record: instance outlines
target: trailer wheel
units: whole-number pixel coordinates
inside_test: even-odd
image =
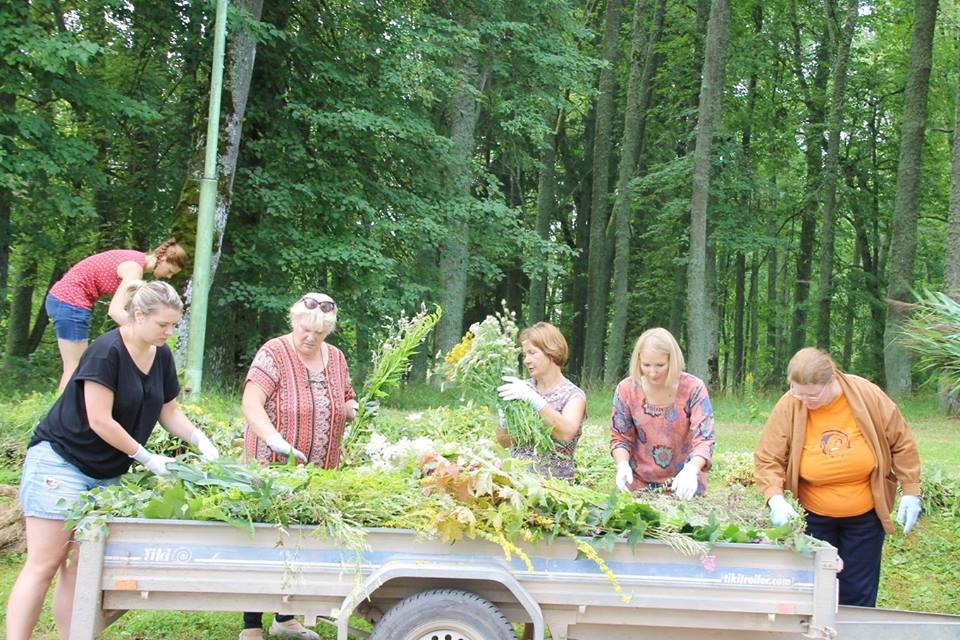
[[[516,640],[516,635],[511,624],[492,603],[470,592],[451,589],[435,589],[421,592],[405,598],[390,609],[376,625],[369,640]]]

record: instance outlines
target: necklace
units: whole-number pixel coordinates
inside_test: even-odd
[[[326,344],[321,344],[316,354],[310,358],[305,357],[301,352],[297,351],[297,354],[301,361],[308,370],[312,372],[321,372],[326,369],[327,359]]]

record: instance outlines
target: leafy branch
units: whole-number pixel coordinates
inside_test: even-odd
[[[901,340],[910,350],[917,354],[921,368],[938,374],[949,392],[955,394],[960,393],[960,302],[945,293],[927,291],[916,294],[917,300],[911,307],[911,313],[903,325]]]
[[[437,305],[434,312],[429,313],[424,306],[417,314],[410,318],[401,313],[399,318],[388,325],[388,337],[373,358],[373,370],[364,383],[357,412],[343,441],[343,457],[346,464],[358,460],[370,435],[370,427],[375,416],[371,410],[372,406],[387,397],[400,382],[409,369],[410,361],[416,350],[437,324],[442,314],[441,308]]]

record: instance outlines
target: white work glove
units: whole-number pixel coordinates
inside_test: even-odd
[[[687,462],[681,470],[673,479],[671,483],[671,490],[679,497],[685,500],[689,500],[694,497],[697,491],[699,482],[698,481],[699,469],[691,462]]]
[[[768,505],[770,509],[770,519],[775,526],[782,526],[792,519],[800,516],[787,501],[782,494],[778,494],[771,497],[768,501]]]
[[[629,486],[633,481],[633,474],[628,460],[617,462],[616,471],[616,485],[619,490],[625,492],[630,491]]]
[[[288,456],[292,454],[297,460],[306,463],[307,459],[306,455],[292,446],[278,433],[274,433],[264,441],[270,449],[279,455]]]
[[[540,395],[538,392],[525,382],[514,376],[502,376],[505,383],[496,388],[501,399],[506,400],[523,400],[529,403],[538,414],[547,404],[547,400]]]
[[[166,476],[170,474],[165,465],[171,462],[175,462],[173,458],[149,452],[142,445],[138,445],[138,449],[131,457],[157,476]]]
[[[209,439],[201,430],[195,428],[190,436],[190,443],[195,446],[198,450],[202,459],[206,461],[214,460],[218,459],[220,455],[218,450]]]
[[[900,500],[896,521],[903,526],[903,533],[906,535],[912,530],[918,519],[921,512],[921,501],[919,496],[909,495],[903,495]]]

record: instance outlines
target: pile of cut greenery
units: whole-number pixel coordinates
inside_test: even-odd
[[[542,435],[539,418],[521,415],[526,402],[499,403],[495,390],[504,374],[516,374],[518,355],[514,317],[506,312],[476,324],[446,358],[441,368],[447,380],[460,385],[463,399],[455,406],[442,406],[390,421],[367,414],[348,439],[343,468],[333,471],[309,465],[244,465],[227,455],[205,463],[191,453],[171,450],[158,441],[150,446],[178,457],[166,478],[139,471],[125,475],[119,484],[95,489],[71,511],[70,519],[82,538],[101,534],[109,517],[209,520],[226,522],[252,532],[254,523],[313,526],[318,535],[334,539],[345,548],[363,550],[366,527],[405,528],[425,537],[450,542],[465,538],[485,539],[500,546],[508,558],[515,556],[530,564],[522,545],[548,543],[558,537],[573,538],[581,554],[596,562],[618,588],[599,553],[619,542],[634,545],[647,538],[665,541],[682,553],[703,555],[713,542],[778,543],[803,551],[811,544],[799,522],[768,529],[763,505],[745,508],[742,464],[727,465],[732,480],[709,498],[685,503],[669,493],[628,494],[607,490],[610,483],[582,482],[573,484],[532,473],[528,461],[513,458],[494,441],[495,426],[504,419],[513,439],[536,444]],[[398,384],[410,358],[440,316],[423,312],[393,324],[395,334],[375,358],[374,372],[363,394],[365,401],[382,399]]]
[[[640,494],[608,493],[529,472],[527,461],[511,458],[489,437],[477,434],[489,417],[470,403],[458,408],[442,407],[409,416],[400,429],[420,435],[391,437],[374,432],[365,448],[367,463],[334,471],[307,465],[245,465],[226,457],[206,463],[187,453],[170,466],[171,476],[161,478],[145,472],[126,474],[120,484],[93,490],[70,514],[82,537],[99,535],[110,517],[193,519],[225,522],[251,531],[254,523],[315,526],[317,535],[333,538],[345,548],[363,549],[365,526],[409,529],[424,537],[451,542],[464,538],[478,538],[498,544],[507,556],[528,560],[520,544],[548,543],[557,537],[575,538],[581,553],[606,569],[598,553],[618,543],[635,544],[645,539],[662,540],[685,554],[703,554],[713,542],[775,542],[803,551],[811,542],[797,526],[765,527],[762,509],[731,519],[739,489],[734,487],[709,501],[682,501],[667,493],[652,492]],[[463,437],[472,424],[473,437]]]
[[[487,316],[482,322],[474,323],[459,342],[444,356],[438,371],[446,383],[452,383],[460,389],[462,397],[492,407],[495,411],[515,446],[528,446],[538,453],[543,454],[552,451],[554,446],[550,431],[527,402],[503,401],[498,396],[495,389],[503,383],[506,376],[517,377],[520,354],[518,339],[519,333],[513,313],[505,308],[502,313]]]

